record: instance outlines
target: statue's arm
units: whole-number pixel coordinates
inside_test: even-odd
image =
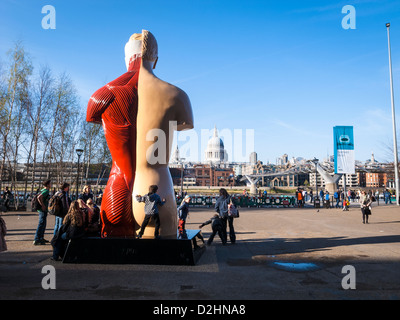
[[[193,112],[189,98],[185,92],[179,89],[178,99],[178,103],[179,107],[177,111],[177,131],[192,129],[194,126]]]
[[[114,101],[115,97],[111,90],[106,85],[96,91],[89,100],[87,110],[86,121],[89,122],[101,123],[101,119],[102,115],[110,104]]]

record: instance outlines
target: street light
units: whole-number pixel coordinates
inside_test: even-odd
[[[319,199],[318,190],[317,173],[317,166],[319,161],[320,160],[314,157],[314,159],[310,161],[312,161],[314,163],[315,167],[315,183],[316,193],[314,199],[314,207],[315,205],[315,199]]]
[[[184,166],[183,162],[185,159],[186,158],[182,158],[178,159],[181,161],[181,196],[183,199],[183,182],[184,170]]]
[[[390,23],[386,23],[388,39],[388,43],[389,63],[390,78],[391,94],[391,99],[392,119],[393,133],[394,155],[394,166],[395,178],[396,200],[396,204],[399,205],[399,186],[398,165],[398,154],[397,147],[396,124],[395,119],[394,96],[393,84],[392,67],[391,54],[390,37],[390,33],[389,31],[390,27]]]
[[[79,179],[79,175],[80,167],[79,169],[80,158],[84,150],[82,149],[76,149],[76,152],[78,156],[77,171],[76,189],[76,198],[75,200],[79,199],[78,198],[78,191]]]

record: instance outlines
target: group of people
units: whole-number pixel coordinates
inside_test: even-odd
[[[44,238],[50,201],[56,196],[58,205],[55,214],[55,224],[51,243],[53,247],[53,260],[57,260],[62,256],[69,239],[76,239],[86,236],[100,236],[101,227],[100,210],[93,200],[93,194],[89,185],[85,186],[77,200],[71,201],[69,194],[70,184],[62,183],[57,192],[51,192],[51,180],[43,181],[43,187],[36,196],[35,210],[40,214],[33,245],[42,245],[50,242]],[[212,231],[206,245],[211,245],[217,233],[225,246],[228,240],[228,226],[229,228],[229,240],[233,245],[236,241],[236,236],[234,228],[234,217],[230,212],[230,206],[234,205],[231,197],[225,188],[221,188],[215,204],[215,214],[208,220],[202,223],[199,228],[211,224]],[[137,237],[141,239],[150,220],[154,220],[155,226],[154,237],[159,240],[160,220],[158,207],[164,205],[166,201],[157,194],[158,185],[151,185],[147,194],[143,196],[137,194],[136,201],[145,203],[145,217]],[[372,211],[372,204],[378,197],[373,192],[359,191],[357,196],[362,215],[362,222],[367,224]],[[185,226],[189,213],[190,196],[186,195],[178,207],[178,238],[183,239],[187,238]],[[336,208],[340,208],[340,202],[342,202],[343,210],[347,210],[351,196],[339,189],[333,196]],[[3,238],[7,231],[4,220],[0,217],[0,252],[8,249]],[[304,206],[304,190],[298,188],[296,195],[299,207]],[[330,194],[321,190],[319,196],[323,199],[326,207],[330,209]],[[383,193],[387,204],[391,195],[387,190]]]
[[[301,188],[298,188],[295,193],[295,197],[297,202],[297,206],[300,207],[304,207],[305,200],[307,196],[307,191]]]
[[[236,243],[236,236],[233,223],[235,217],[230,214],[229,207],[234,205],[230,196],[225,188],[221,188],[219,191],[219,196],[215,204],[215,209],[216,213],[208,220],[199,225],[199,228],[202,228],[206,225],[211,224],[212,232],[207,241],[207,245],[211,245],[216,234],[218,234],[221,240],[223,245],[226,245],[228,236],[227,229],[229,225],[229,239],[232,244]],[[189,204],[191,200],[190,196],[186,195],[178,208],[178,238],[186,238],[185,223],[189,213]]]
[[[70,185],[67,183],[62,183],[56,193],[51,194],[51,180],[47,180],[43,183],[43,187],[36,196],[35,207],[39,215],[38,225],[35,234],[33,245],[43,245],[51,241],[44,239],[49,209],[49,204],[52,198],[56,196],[58,205],[55,214],[55,225],[51,242],[53,249],[53,254],[52,259],[57,261],[63,254],[69,239],[77,239],[87,236],[99,236],[101,229],[100,208],[93,202],[93,195],[89,186],[85,186],[77,200],[71,201],[69,194],[69,189]],[[227,229],[229,225],[229,238],[231,243],[236,243],[236,237],[233,224],[234,217],[229,214],[229,206],[234,204],[226,189],[222,188],[218,191],[220,195],[216,202],[215,206],[216,214],[210,219],[199,226],[201,228],[211,223],[212,232],[206,244],[211,245],[216,234],[218,234],[224,246],[227,242]],[[136,201],[145,203],[145,217],[138,234],[137,238],[141,239],[150,220],[153,220],[155,225],[154,235],[156,239],[160,238],[159,234],[160,226],[159,207],[165,204],[166,200],[161,198],[157,193],[158,189],[158,185],[151,185],[147,194],[143,196],[139,195],[136,196]],[[186,238],[185,224],[189,213],[189,205],[191,198],[187,194],[178,208],[178,238]]]
[[[77,200],[71,201],[68,183],[62,183],[56,193],[50,194],[51,186],[51,179],[43,182],[43,187],[36,197],[36,209],[39,214],[39,220],[33,243],[35,245],[42,245],[50,242],[44,238],[50,199],[56,196],[58,205],[55,215],[55,224],[52,241],[53,249],[53,259],[57,261],[62,254],[67,241],[87,235],[99,236],[101,228],[100,209],[94,202],[90,186],[86,185]],[[234,205],[226,189],[221,188],[215,206],[216,213],[208,220],[202,223],[199,228],[211,224],[212,232],[206,244],[211,245],[216,234],[220,237],[223,245],[227,244],[228,236],[227,230],[229,226],[229,238],[231,243],[236,243],[236,236],[233,223],[235,218],[229,212],[230,206]],[[154,220],[155,226],[154,237],[159,240],[160,220],[158,207],[164,205],[166,201],[157,194],[158,185],[151,185],[147,194],[143,196],[137,194],[136,201],[145,203],[145,217],[137,237],[141,239],[150,220]],[[185,227],[186,221],[189,214],[189,204],[192,198],[186,194],[178,208],[178,238],[187,238]],[[368,223],[368,218],[371,213],[371,205],[374,200],[374,195],[362,191],[359,197],[359,201],[362,213],[363,223]],[[345,211],[349,204],[345,193],[340,190],[333,195],[336,202],[337,209],[341,200]],[[304,190],[298,189],[296,195],[299,207],[304,206]],[[330,209],[330,193],[321,191],[320,195],[324,200],[326,207]]]
[[[91,235],[95,236],[100,234],[100,210],[93,200],[93,196],[90,186],[86,185],[77,200],[71,201],[69,194],[70,185],[67,183],[60,184],[58,191],[50,193],[52,184],[50,179],[43,182],[43,187],[34,198],[32,205],[39,215],[38,225],[36,230],[33,245],[43,245],[50,242],[44,238],[47,222],[47,218],[49,211],[49,202],[54,201],[54,208],[53,213],[55,217],[55,224],[51,243],[53,247],[53,260],[58,260],[68,239],[78,238],[87,235]]]
[[[365,191],[359,191],[357,198],[360,205],[362,216],[362,222],[368,224],[368,219],[372,212],[372,203],[377,201],[379,195],[375,196],[372,191],[367,192]],[[347,211],[350,204],[351,197],[348,196],[340,189],[334,193],[333,198],[335,201],[335,208],[343,207],[343,211]],[[322,190],[321,191],[320,196],[323,197],[325,206],[327,208],[331,208],[329,192],[327,190],[324,194]],[[342,203],[342,205],[339,204]]]
[[[335,200],[329,203],[333,206],[334,202],[336,208],[339,207],[339,203],[345,199],[349,202],[356,202],[356,199],[359,203],[361,198],[363,191],[359,190],[358,191],[352,190],[344,191],[340,189],[336,192],[335,192],[332,199],[328,191],[320,190],[319,195],[321,201],[326,200],[330,200],[328,201]],[[387,188],[383,192],[370,190],[366,191],[366,193],[369,197],[374,198],[379,202],[380,196],[382,194],[386,205],[392,203],[392,194]]]
[[[229,214],[229,206],[233,205],[232,200],[225,188],[221,188],[219,191],[219,197],[216,201],[215,207],[216,213],[211,218],[200,225],[199,229],[211,223],[212,232],[207,242],[207,245],[211,245],[216,234],[218,234],[224,246],[227,242],[227,229],[229,225],[229,240],[233,245],[236,241],[236,236],[233,224],[234,217]],[[159,239],[159,234],[160,222],[158,206],[164,205],[166,199],[161,199],[157,193],[158,188],[155,184],[149,187],[149,193],[144,196],[138,195],[136,197],[136,201],[145,202],[145,217],[138,235],[137,238],[142,238],[145,229],[151,219],[154,220],[155,225],[154,238]],[[187,238],[185,226],[189,213],[189,206],[191,199],[190,195],[186,195],[177,209],[178,223],[178,238],[183,239]]]

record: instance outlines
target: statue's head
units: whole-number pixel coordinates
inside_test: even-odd
[[[142,33],[136,33],[132,35],[128,41],[125,46],[125,61],[127,69],[129,69],[129,63],[137,57],[142,57],[142,61],[148,61],[153,63],[153,68],[155,68],[158,58],[158,49],[157,42],[153,34],[146,30],[142,30]]]

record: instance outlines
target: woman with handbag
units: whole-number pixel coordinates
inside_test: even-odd
[[[372,201],[371,197],[367,196],[365,190],[364,192],[363,190],[362,195],[360,198],[361,205],[361,209],[363,221],[364,225],[366,222],[368,225],[368,219],[370,214],[371,216],[371,209]]]
[[[234,217],[229,215],[228,210],[229,205],[231,202],[231,198],[227,192],[226,189],[222,188],[219,191],[220,196],[217,200],[215,205],[215,209],[221,218],[224,223],[224,232],[226,236],[227,223],[228,225],[229,223],[229,237],[232,244],[236,243],[236,237],[234,229],[233,222]]]

